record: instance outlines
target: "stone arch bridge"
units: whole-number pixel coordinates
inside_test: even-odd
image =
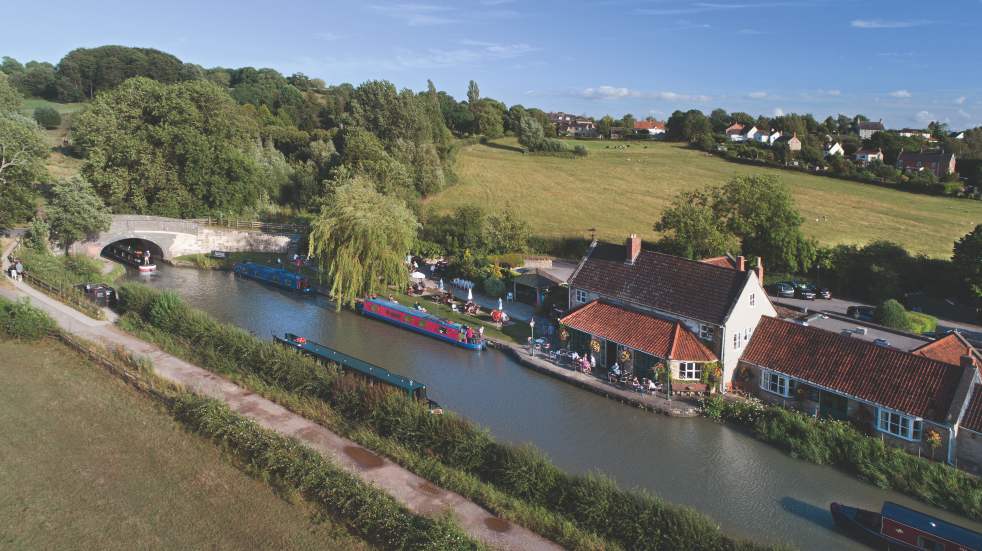
[[[199,221],[140,215],[114,215],[109,229],[87,240],[76,243],[72,248],[73,253],[98,257],[107,246],[120,241],[137,240],[144,241],[154,257],[167,261],[179,256],[193,254],[207,254],[214,250],[237,252],[288,252],[300,237],[295,234],[269,233],[261,228],[254,230],[234,229],[205,225]]]

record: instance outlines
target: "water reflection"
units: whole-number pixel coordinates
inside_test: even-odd
[[[427,384],[429,395],[441,404],[489,428],[496,438],[517,443],[532,442],[562,468],[579,473],[602,471],[624,486],[647,489],[674,503],[692,506],[716,519],[727,533],[762,541],[792,544],[805,550],[862,549],[866,547],[833,530],[828,506],[833,500],[878,511],[885,499],[935,514],[979,531],[980,527],[900,495],[876,488],[830,468],[799,461],[738,431],[704,419],[673,419],[637,410],[525,369],[498,351],[472,352],[345,311],[337,313],[325,299],[298,296],[224,273],[164,267],[151,277],[132,276],[156,287],[174,289],[221,320],[234,323],[264,338],[291,331]]]

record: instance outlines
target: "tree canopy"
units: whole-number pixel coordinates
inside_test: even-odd
[[[34,202],[34,186],[42,181],[47,175],[45,164],[49,151],[40,129],[34,120],[16,112],[20,104],[20,97],[8,84],[5,77],[0,74],[0,228],[7,227],[16,222],[27,219],[32,213]]]
[[[354,305],[356,299],[372,292],[384,291],[387,285],[402,285],[409,279],[404,259],[414,242],[418,226],[416,219],[403,202],[396,198],[378,193],[373,183],[364,177],[356,177],[335,190],[331,199],[311,226],[309,253],[320,265],[330,282],[330,293],[335,298],[338,309],[343,305]]]
[[[81,177],[77,176],[68,180],[56,183],[51,190],[51,197],[46,209],[47,219],[53,235],[67,251],[72,244],[81,239],[108,229],[111,222],[110,213],[91,185]]]
[[[952,262],[956,270],[964,281],[970,293],[977,299],[982,299],[982,224],[979,224],[970,232],[956,242],[954,246]]]

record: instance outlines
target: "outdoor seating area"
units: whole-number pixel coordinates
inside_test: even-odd
[[[640,376],[629,368],[622,368],[616,363],[608,369],[597,366],[595,356],[585,353],[581,356],[578,352],[564,348],[553,349],[550,343],[543,338],[538,338],[533,343],[535,353],[560,367],[590,375],[615,387],[627,390],[632,390],[641,394],[648,394],[653,395],[660,392],[664,397],[664,384],[654,382],[650,377]],[[701,385],[704,393],[706,385]]]

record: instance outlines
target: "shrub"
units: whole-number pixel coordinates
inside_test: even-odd
[[[15,302],[9,302],[0,298],[0,331],[9,337],[26,340],[38,340],[56,331],[56,325],[54,320],[41,310],[31,305],[28,299],[24,298]]]
[[[915,333],[921,334],[936,331],[938,322],[937,318],[930,315],[918,312],[907,312],[907,320],[910,330]]]
[[[505,291],[505,284],[500,278],[494,277],[489,277],[483,280],[483,288],[487,294],[493,297],[500,297],[504,295]]]
[[[881,303],[875,312],[875,318],[876,322],[887,327],[902,330],[910,330],[906,308],[895,299],[889,299]]]
[[[35,217],[25,233],[24,238],[24,245],[32,250],[44,253],[48,253],[48,246],[50,239],[50,227],[42,218]]]
[[[34,110],[33,117],[38,124],[47,129],[53,129],[59,127],[61,123],[61,116],[53,107],[39,107]]]

